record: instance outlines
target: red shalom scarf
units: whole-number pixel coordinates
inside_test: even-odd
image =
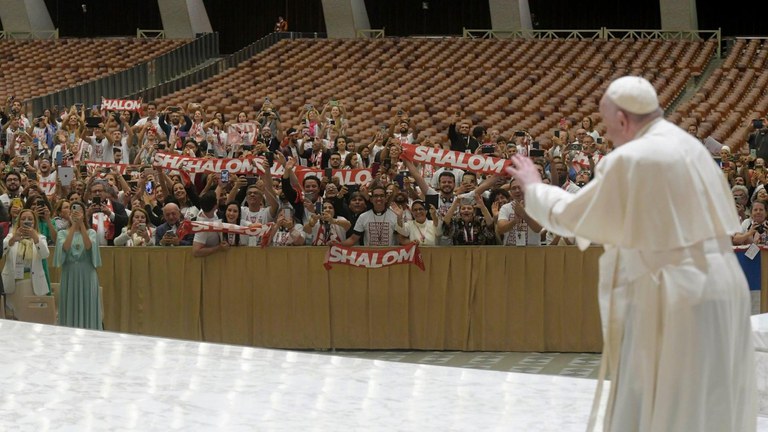
[[[328,250],[325,257],[324,266],[326,270],[330,270],[333,264],[342,264],[371,269],[380,268],[400,264],[414,264],[423,271],[425,270],[424,262],[417,244],[413,243],[407,246],[388,248],[382,248],[368,249],[347,247],[339,245],[332,245]]]
[[[269,242],[270,237],[268,234],[273,224],[271,223],[266,224],[254,223],[247,226],[243,226],[217,221],[196,221],[184,220],[177,231],[177,237],[182,238],[190,234],[194,234],[200,232],[219,232],[252,236],[261,236],[262,242],[261,246],[266,247]]]

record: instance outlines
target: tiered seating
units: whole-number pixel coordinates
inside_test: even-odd
[[[286,128],[300,123],[298,113],[306,103],[321,105],[332,99],[340,100],[348,110],[350,125],[347,134],[357,143],[368,141],[383,123],[388,123],[399,107],[411,112],[413,126],[427,134],[445,137],[449,119],[456,112],[464,113],[478,123],[498,128],[508,137],[519,128],[526,128],[536,137],[546,137],[564,115],[579,121],[586,114],[597,116],[599,98],[611,79],[627,74],[644,75],[659,89],[662,104],[667,107],[683,89],[689,76],[703,70],[715,49],[715,42],[642,40],[604,41],[553,40],[386,39],[376,40],[306,40],[284,41],[239,66],[201,83],[162,98],[158,102],[162,105],[201,101],[210,113],[223,110],[230,118],[240,111],[256,112],[266,96],[278,106]]]
[[[121,38],[117,39],[67,39],[45,40],[0,40],[0,94],[3,98],[12,95],[19,99],[25,99],[50,93],[129,68],[135,65],[149,60],[188,42],[187,40],[172,40]]]
[[[692,99],[680,105],[672,117],[684,128],[694,124],[698,125],[700,135],[705,137],[711,135],[716,139],[733,148],[738,148],[744,144],[746,136],[751,130],[751,120],[765,115],[768,110],[768,70],[768,45],[761,40],[745,40],[741,39],[736,41],[729,54],[721,66],[713,72]]]

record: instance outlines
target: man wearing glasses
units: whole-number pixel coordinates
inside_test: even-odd
[[[387,206],[386,189],[382,186],[378,185],[373,187],[371,193],[371,197],[373,208],[360,215],[355,225],[351,235],[342,243],[345,246],[353,246],[357,244],[362,235],[363,241],[364,246],[394,246],[396,242],[395,230],[397,223],[397,215]]]

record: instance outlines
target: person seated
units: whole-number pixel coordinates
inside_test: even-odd
[[[120,235],[114,241],[114,246],[151,246],[155,245],[154,229],[149,224],[149,217],[147,213],[143,208],[138,207],[133,209],[129,217],[128,225],[124,227]]]
[[[163,208],[163,218],[166,221],[155,229],[155,244],[162,246],[191,246],[195,235],[191,233],[180,239],[176,234],[177,231],[183,221],[179,207],[174,203],[168,203]]]

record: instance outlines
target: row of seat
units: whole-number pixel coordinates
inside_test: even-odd
[[[0,40],[0,95],[14,96],[18,99],[27,99],[64,89],[126,69],[147,61],[184,44],[188,40],[118,38],[112,39],[74,39],[24,40],[8,39]]]
[[[444,140],[449,122],[455,112],[487,127],[499,128],[503,135],[511,136],[516,129],[527,129],[536,138],[545,139],[563,116],[578,121],[590,114],[599,123],[598,104],[600,96],[612,79],[627,74],[644,75],[658,88],[662,106],[668,107],[684,89],[690,76],[703,72],[716,48],[715,41],[607,40],[476,40],[455,38],[437,39],[392,39],[373,40],[302,40],[282,41],[240,65],[205,81],[159,99],[160,106],[201,102],[209,115],[219,110],[231,118],[243,110],[254,116],[267,96],[274,102],[286,127],[302,124],[299,113],[308,102],[321,108],[329,100],[339,100],[346,108],[349,126],[345,133],[355,142],[366,142],[401,109],[410,112],[413,127]]]
[[[768,74],[766,60],[768,53],[768,45],[761,39],[737,39],[722,65],[713,71],[693,97],[688,101],[679,105],[674,113],[670,118],[686,128],[696,124],[700,137],[710,136],[734,149],[738,149],[742,147],[748,134],[753,131],[751,120],[764,117],[768,111]]]

